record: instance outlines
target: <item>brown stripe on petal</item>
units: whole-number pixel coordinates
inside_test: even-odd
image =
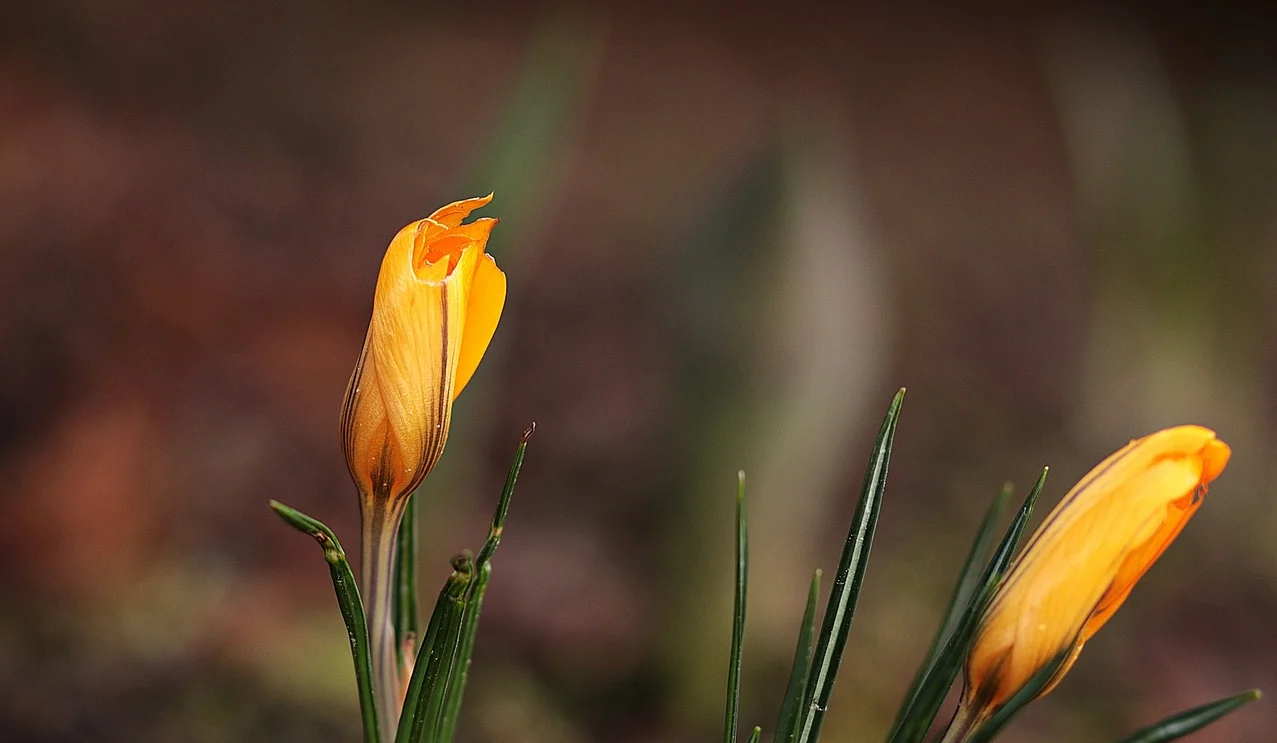
[[[372,467],[369,474],[373,498],[376,503],[381,504],[388,502],[396,495],[392,490],[394,481],[396,477],[393,468],[391,447],[389,434],[382,441],[382,446],[376,462]]]
[[[987,670],[980,679],[966,678],[967,692],[972,695],[966,702],[967,706],[976,712],[978,716],[986,715],[991,712],[990,705],[994,702],[1002,683],[1006,665],[1010,654],[1009,650],[999,658],[993,667]]]
[[[449,307],[447,286],[440,294],[441,300],[441,313],[443,320],[441,324],[441,370],[437,396],[435,403],[441,414],[441,419],[435,429],[434,434],[436,439],[442,439],[446,434],[450,416],[451,408],[449,376],[449,346],[450,342],[449,327]],[[440,456],[443,445],[442,441],[436,441],[434,446],[438,449],[434,456],[435,461]]]
[[[370,346],[367,335],[355,367],[349,381],[339,420],[343,436],[343,450],[349,463],[353,448],[353,431],[354,427],[352,417],[357,401],[362,396],[361,383]]]

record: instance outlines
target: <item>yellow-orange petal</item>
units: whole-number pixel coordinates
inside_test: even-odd
[[[469,295],[466,321],[457,369],[454,397],[460,394],[474,374],[488,347],[498,325],[505,301],[507,285],[506,277],[489,254],[478,255]]]
[[[491,193],[486,196],[460,200],[440,208],[430,215],[428,219],[450,228],[456,228],[472,212],[490,203],[493,197]]]
[[[1200,504],[1208,483],[1223,470],[1230,452],[1211,430],[1196,426],[1178,426],[1136,440],[1103,461],[1072,488],[1041,525],[1012,567],[985,613],[966,663],[964,704],[992,710],[1003,703],[1058,653],[1068,651],[1069,657],[1046,691],[1062,678],[1084,644],[1117,610],[1140,578],[1177,535]]]
[[[484,217],[476,219],[472,222],[458,226],[449,230],[449,234],[462,235],[479,244],[482,249],[485,245],[498,221],[496,218]]]

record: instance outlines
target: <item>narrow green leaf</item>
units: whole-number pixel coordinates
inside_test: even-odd
[[[447,708],[452,689],[460,673],[460,657],[465,616],[469,593],[469,584],[467,589],[452,610],[453,622],[447,626],[447,635],[442,634],[436,639],[440,668],[438,680],[430,690],[426,714],[416,732],[414,743],[441,743],[445,740],[443,736],[447,724]],[[468,560],[472,560],[468,552],[463,557]],[[467,568],[473,572],[473,562]],[[470,584],[475,582],[472,576]]]
[[[1123,739],[1119,743],[1162,743],[1180,738],[1201,728],[1223,717],[1250,702],[1259,699],[1262,695],[1259,689],[1253,689],[1248,691],[1181,712],[1143,729]]]
[[[870,456],[861,495],[835,576],[816,647],[805,693],[797,742],[812,743],[817,741],[849,632],[865,571],[883,496],[892,446],[905,391],[901,389],[896,394],[888,410]]]
[[[418,743],[435,740],[442,717],[443,701],[447,683],[456,654],[464,610],[465,598],[474,574],[473,560],[467,552],[452,558],[453,570],[441,590],[425,634],[420,645],[410,681],[405,694],[404,707],[398,725],[395,743]]]
[[[439,738],[442,743],[448,743],[453,740],[459,718],[472,657],[479,616],[492,568],[489,562],[477,567],[463,610],[460,639],[454,673],[448,684]]]
[[[1013,560],[1024,532],[1026,530],[1038,498],[1044,488],[1049,471],[1049,467],[1044,467],[1038,479],[1034,484],[1016,516],[1003,540],[1000,544],[991,563],[991,574],[996,575],[996,579],[1000,580]]]
[[[961,617],[911,699],[899,716],[901,722],[888,739],[892,743],[919,743],[924,739],[961,668],[984,611],[995,592],[1010,563],[1031,516],[1038,497],[1044,487],[1048,470],[1045,468],[1011,523],[985,569],[977,587],[965,605]]]
[[[392,619],[396,645],[396,657],[398,667],[403,674],[414,654],[414,645],[419,627],[419,611],[416,570],[418,562],[417,517],[416,494],[409,498],[399,529],[395,561],[395,589],[392,599]]]
[[[982,723],[977,724],[971,732],[957,739],[965,743],[986,743],[994,738],[1011,718],[1020,711],[1022,707],[1035,699],[1047,688],[1059,669],[1071,655],[1072,644],[1055,656],[1032,676],[1026,684],[1001,707]]]
[[[443,711],[439,740],[446,743],[453,739],[461,709],[474,647],[479,617],[492,570],[491,559],[500,543],[506,517],[525,455],[528,442],[535,430],[534,422],[525,431],[517,448],[491,523],[489,536],[475,561],[475,577],[470,585],[463,610],[459,644],[453,677],[449,680]]]
[[[791,743],[796,735],[799,714],[805,694],[808,675],[811,663],[815,630],[815,614],[818,601],[822,570],[816,569],[813,575],[801,624],[791,671],[784,696],[773,743]]]
[[[996,534],[995,528],[1002,518],[1012,493],[1009,482],[1000,491],[987,510],[963,565],[940,627],[933,640],[927,656],[919,668],[906,694],[887,739],[892,739],[901,727],[924,682],[931,673],[947,642],[961,621],[965,609],[978,586]]]
[[[739,695],[746,610],[748,571],[748,545],[745,509],[745,474],[742,469],[738,474],[738,485],[736,501],[736,559],[733,628],[727,690],[727,698],[725,718],[724,743],[736,743],[739,723]]]
[[[353,659],[363,727],[365,743],[380,743],[380,735],[372,678],[372,668],[366,619],[353,572],[337,537],[325,524],[283,504],[272,500],[269,505],[286,523],[316,539],[323,549],[325,560],[329,565],[331,576],[341,613],[346,626]]]
[[[749,743],[758,743],[761,735],[762,730],[760,726],[755,726],[753,730],[749,739]]]
[[[514,492],[524,459],[528,443],[536,428],[536,423],[532,422],[525,431],[522,436],[508,474],[491,523],[489,535],[475,560],[476,565],[481,566],[488,563],[499,545],[503,531],[511,500]]]

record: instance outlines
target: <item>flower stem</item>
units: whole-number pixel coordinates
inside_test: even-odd
[[[362,545],[361,578],[368,620],[369,640],[378,717],[384,740],[392,740],[402,704],[395,633],[392,621],[394,605],[393,600],[394,572],[399,524],[402,518],[404,500],[393,506],[383,501],[373,506],[371,513],[366,510],[362,513]]]
[[[960,703],[939,743],[960,743],[966,739],[976,726],[977,717],[971,713],[966,705]]]

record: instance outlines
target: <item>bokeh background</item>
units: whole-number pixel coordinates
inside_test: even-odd
[[[1133,436],[1185,421],[1216,427],[1235,458],[1196,519],[1061,684],[1008,731],[1010,741],[1108,741],[1176,710],[1254,686],[1277,692],[1277,501],[1272,483],[1277,437],[1277,54],[1272,25],[1227,4],[1192,11],[1129,3],[1082,11],[1038,3],[965,14],[930,6],[616,2],[601,6],[315,2],[47,0],[0,4],[0,737],[7,741],[357,741],[359,733],[348,648],[319,551],[265,508],[274,497],[324,519],[354,546],[359,517],[338,444],[337,409],[362,340],[381,251],[398,228],[449,201],[495,190],[493,252],[511,280],[508,305],[492,351],[459,404],[447,453],[422,495],[425,593],[432,595],[453,552],[478,545],[520,432],[538,422],[488,597],[461,734],[466,741],[696,741],[719,735],[730,623],[732,507],[737,468],[748,470],[754,558],[744,688],[744,721],[773,724],[811,569],[834,567],[873,434],[893,390],[909,387],[869,576],[826,728],[828,741],[880,740],[925,649],[982,510],[1006,479],[1025,487],[1049,463],[1048,506],[1095,462]],[[1199,741],[1271,741],[1277,716],[1265,700],[1195,737]]]

